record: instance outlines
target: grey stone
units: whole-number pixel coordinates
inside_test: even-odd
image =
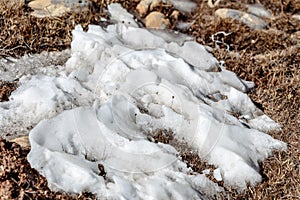
[[[259,17],[271,18],[269,17],[271,17],[271,13],[262,6],[264,5],[258,4],[251,4],[249,5],[248,6],[248,12]]]
[[[267,28],[267,23],[260,18],[252,14],[251,14],[237,10],[224,8],[222,8],[217,10],[216,9],[215,15],[222,18],[232,18],[238,20],[243,23],[252,28],[257,29],[263,29]]]

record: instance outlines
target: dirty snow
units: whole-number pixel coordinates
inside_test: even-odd
[[[281,128],[255,106],[245,93],[254,84],[239,79],[235,74],[227,70],[208,52],[208,48],[197,43],[189,37],[179,34],[175,41],[176,33],[172,34],[138,28],[130,14],[124,12],[121,16],[125,23],[119,23],[103,28],[96,26],[89,26],[89,30],[85,33],[79,25],[73,32],[73,39],[71,47],[71,56],[64,66],[59,65],[55,66],[33,67],[21,73],[11,73],[11,76],[20,75],[20,86],[11,96],[8,102],[0,103],[0,127],[2,133],[29,134],[31,149],[28,159],[31,165],[46,177],[52,189],[74,193],[93,192],[101,199],[206,199],[222,193],[223,188],[209,180],[205,175],[193,172],[181,159],[178,152],[171,145],[153,142],[152,135],[159,130],[167,130],[173,133],[176,140],[184,142],[198,152],[199,156],[218,167],[214,172],[215,178],[240,189],[245,188],[247,183],[255,184],[261,181],[258,163],[268,157],[274,149],[284,149],[286,145],[263,132]],[[115,13],[123,9],[117,4],[113,4],[109,10],[116,22],[120,21]],[[106,175],[101,176],[99,165],[104,167]],[[7,78],[9,73],[1,74],[0,79]],[[21,60],[31,60],[24,56]]]

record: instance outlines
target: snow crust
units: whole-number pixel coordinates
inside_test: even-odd
[[[33,75],[41,73],[48,75],[55,76],[63,70],[63,66],[70,56],[70,49],[59,52],[43,52],[40,54],[29,55],[25,55],[19,59],[15,58],[4,58],[0,59],[0,77],[2,81],[7,81],[11,82],[24,76],[29,77]]]
[[[74,193],[93,192],[101,199],[203,199],[215,197],[224,192],[223,188],[208,179],[205,175],[193,172],[180,157],[176,149],[172,145],[153,142],[153,135],[160,130],[171,131],[177,141],[184,142],[197,151],[201,158],[218,167],[214,172],[215,179],[222,180],[227,184],[241,189],[245,188],[247,183],[254,184],[261,181],[258,163],[270,155],[273,149],[284,149],[286,145],[263,132],[281,128],[255,106],[245,93],[253,84],[239,79],[234,73],[226,70],[203,46],[180,34],[176,40],[174,34],[146,30],[133,23],[133,17],[117,4],[112,4],[108,9],[117,23],[104,28],[97,26],[89,26],[89,30],[85,33],[79,25],[73,32],[73,39],[71,47],[71,56],[64,68],[51,66],[38,70],[34,70],[34,74],[25,75],[20,78],[20,86],[11,96],[9,102],[0,103],[0,126],[3,133],[28,133],[28,127],[34,126],[29,135],[31,150],[28,156],[29,163],[46,177],[52,189]],[[123,12],[119,19],[114,13]],[[101,173],[102,165],[106,174]]]

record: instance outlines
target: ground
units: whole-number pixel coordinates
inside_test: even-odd
[[[299,179],[300,175],[300,144],[299,140],[300,128],[300,65],[299,49],[300,45],[300,4],[299,0],[273,0],[260,2],[272,13],[271,19],[265,19],[268,25],[267,30],[254,30],[236,20],[228,19],[220,19],[214,16],[214,12],[219,8],[232,8],[246,11],[246,3],[256,3],[250,0],[234,1],[224,0],[216,7],[210,8],[206,1],[197,0],[198,7],[192,14],[179,14],[179,20],[193,23],[189,29],[180,31],[194,36],[196,40],[200,43],[214,48],[213,53],[219,60],[224,60],[226,68],[235,72],[243,79],[255,82],[256,86],[249,94],[253,101],[270,117],[283,126],[282,131],[268,133],[275,138],[288,143],[288,149],[284,152],[277,152],[262,163],[263,182],[255,187],[250,187],[240,194],[232,188],[227,188],[228,197],[224,195],[224,199],[232,198],[237,199],[299,199],[300,195]],[[135,8],[138,2],[134,0],[129,1],[121,0],[114,1],[110,0],[102,1],[93,0],[93,4],[87,9],[69,13],[62,17],[38,19],[30,15],[30,9],[25,5],[15,1],[0,1],[0,12],[4,14],[0,18],[0,58],[11,56],[18,57],[26,54],[62,50],[70,47],[71,37],[71,31],[76,24],[81,24],[85,29],[89,23],[100,24],[100,17],[108,17],[105,8],[109,2],[120,2],[132,13],[138,17]],[[74,196],[49,191],[45,178],[38,174],[36,170],[32,169],[26,159],[29,149],[22,148],[17,144],[0,139],[0,199],[82,199],[95,198],[90,194],[86,194]],[[223,39],[230,47],[229,52],[223,47],[216,49],[211,36],[220,31],[232,33]],[[17,86],[17,81],[13,83],[0,82],[0,101],[7,101],[10,94]],[[202,170],[203,162],[193,155],[183,154],[184,159],[193,164],[195,170]],[[155,9],[165,14],[170,20],[173,30],[175,21],[171,18],[170,5],[162,4]],[[167,139],[158,134],[156,140],[163,141]]]

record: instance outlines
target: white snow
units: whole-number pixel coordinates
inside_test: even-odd
[[[110,11],[111,20],[121,23],[125,23],[129,25],[134,27],[138,27],[138,25],[134,19],[133,15],[129,13],[123,8],[118,4],[111,4],[107,6]]]
[[[0,77],[2,81],[13,81],[22,77],[26,75],[28,77],[37,74],[42,73],[47,75],[51,75],[55,76],[63,70],[63,66],[65,62],[69,59],[70,55],[70,50],[66,50],[59,52],[42,52],[41,54],[29,55],[25,55],[19,59],[13,58],[4,58],[0,59]]]
[[[218,181],[222,181],[222,177],[221,170],[222,169],[218,168],[214,170],[213,173],[214,178]]]
[[[203,174],[193,172],[180,158],[179,153],[170,144],[154,143],[151,138],[157,130],[167,130],[173,133],[176,140],[185,142],[198,153],[201,158],[218,167],[214,172],[216,179],[222,180],[227,184],[241,189],[245,188],[247,183],[254,184],[261,181],[258,162],[268,157],[274,149],[284,149],[286,145],[262,132],[273,130],[277,130],[281,127],[255,107],[245,92],[254,84],[241,80],[233,73],[219,66],[218,62],[203,46],[180,34],[178,40],[173,40],[174,34],[151,31],[138,27],[132,22],[133,18],[116,4],[109,6],[109,11],[119,23],[103,28],[96,26],[89,26],[89,30],[85,33],[79,25],[73,32],[73,39],[71,47],[71,56],[64,68],[46,67],[42,70],[34,70],[35,74],[25,75],[20,79],[20,86],[11,96],[8,102],[0,103],[0,126],[3,133],[28,134],[28,127],[34,126],[29,135],[31,148],[28,158],[30,164],[46,177],[51,188],[73,193],[92,192],[100,198],[117,199],[206,199],[224,192],[223,188],[212,182]],[[105,177],[99,175],[98,163],[103,165],[106,173]],[[121,20],[114,14],[122,10]],[[232,114],[239,114],[238,119]]]

